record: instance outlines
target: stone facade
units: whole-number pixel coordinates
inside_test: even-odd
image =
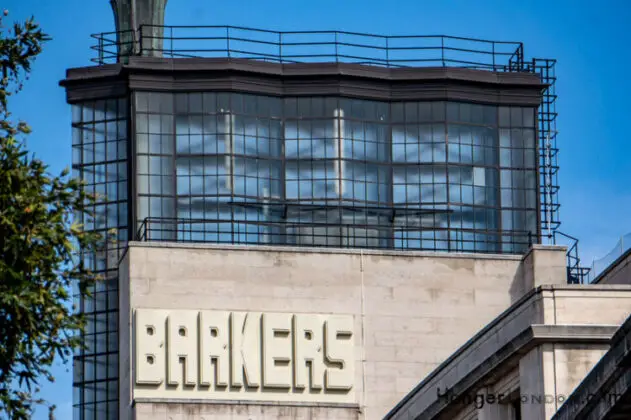
[[[475,334],[534,287],[542,283],[565,283],[565,248],[535,246],[526,256],[384,251],[191,245],[171,243],[131,243],[121,263],[121,320],[121,418],[129,418],[133,411],[136,419],[200,419],[205,417],[233,419],[244,418],[381,418],[425,377]],[[354,318],[356,404],[323,406],[305,403],[277,405],[244,403],[237,401],[199,401],[193,404],[180,401],[136,400],[132,406],[133,378],[131,319],[135,308],[279,312],[298,314],[331,314],[350,315]],[[574,305],[568,305],[568,311],[557,314],[560,319],[571,312]],[[562,306],[565,300],[559,299],[557,304]]]
[[[524,419],[542,420],[550,419],[610,347],[611,338],[628,315],[631,308],[631,287],[620,285],[551,285],[537,287],[496,318],[453,355],[401,401],[388,415],[388,419],[467,419],[504,420],[517,418],[509,414],[515,402]],[[442,396],[437,396],[437,389],[441,391]]]

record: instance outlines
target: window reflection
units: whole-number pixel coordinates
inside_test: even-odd
[[[73,105],[72,118],[73,142],[73,175],[82,179],[86,184],[84,188],[87,193],[97,194],[96,204],[91,208],[92,216],[77,214],[77,223],[83,223],[86,229],[113,233],[116,240],[108,243],[107,251],[83,255],[83,260],[89,268],[103,274],[108,281],[97,282],[92,298],[80,298],[77,290],[74,297],[78,307],[86,316],[87,328],[84,340],[86,348],[75,352],[73,381],[75,385],[73,397],[77,414],[87,418],[114,418],[118,415],[117,396],[118,356],[118,330],[117,319],[118,294],[116,276],[116,268],[128,239],[128,182],[127,101],[123,99],[106,99]],[[162,128],[154,119],[141,119],[137,122],[145,127],[142,136],[138,136],[138,147],[148,153],[161,138]],[[147,188],[168,190],[162,185],[157,185],[151,175],[153,170],[160,172],[163,161],[153,162],[146,160],[138,180],[147,184]]]
[[[156,94],[136,93],[137,111],[138,219],[171,217],[205,220],[187,233],[161,231],[161,239],[215,240],[229,242],[307,244],[329,246],[376,246],[492,252],[523,252],[528,245],[527,232],[537,233],[537,153],[534,108],[503,107],[451,102],[421,102],[391,103],[339,98],[281,98],[224,93]]]

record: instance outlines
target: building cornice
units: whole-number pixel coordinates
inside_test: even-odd
[[[419,101],[448,100],[478,103],[529,106],[540,105],[542,91],[546,87],[536,74],[523,72],[499,72],[447,67],[393,68],[347,63],[308,63],[282,64],[243,59],[209,58],[173,59],[149,57],[131,57],[128,63],[69,69],[66,78],[59,83],[67,89],[67,99],[70,103],[113,96],[123,96],[134,90],[173,92],[225,91],[278,96],[339,96],[370,100],[391,101]]]

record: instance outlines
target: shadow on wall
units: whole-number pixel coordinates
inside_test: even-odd
[[[525,258],[524,258],[516,271],[514,275],[509,289],[509,293],[511,301],[511,304],[513,304],[522,297],[527,291],[525,285],[524,276],[526,275],[525,271]]]

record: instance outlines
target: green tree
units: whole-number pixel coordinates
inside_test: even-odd
[[[86,320],[72,308],[72,284],[78,284],[81,295],[88,296],[89,285],[96,279],[83,265],[79,252],[97,252],[101,241],[97,234],[84,231],[80,225],[73,223],[73,214],[86,213],[95,198],[85,195],[80,181],[68,178],[69,171],[65,170],[58,176],[51,175],[43,162],[28,154],[23,142],[31,130],[25,122],[12,122],[8,107],[10,97],[20,91],[31,70],[31,64],[49,38],[31,18],[30,20],[7,27],[0,25],[0,61],[3,73],[0,83],[0,413],[16,419],[29,419],[36,405],[48,406],[52,419],[55,406],[41,399],[38,394],[40,380],[55,381],[50,369],[57,357],[65,362],[71,357],[73,348],[81,345],[78,332],[82,331]]]

